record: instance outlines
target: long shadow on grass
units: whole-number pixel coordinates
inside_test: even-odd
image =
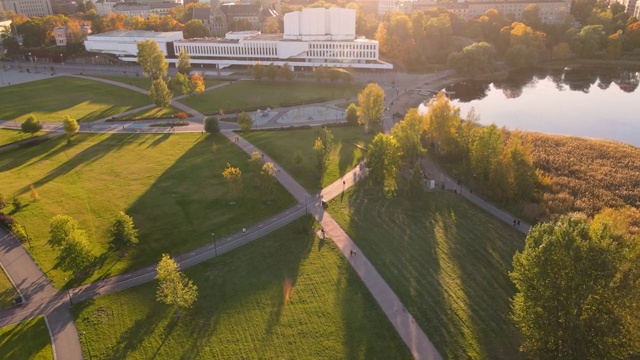
[[[355,157],[355,145],[348,141],[343,140],[340,142],[339,161],[339,175],[342,176],[348,171],[350,171]]]
[[[3,359],[18,359],[22,358],[27,359],[34,359],[42,349],[46,343],[46,341],[34,341],[25,335],[29,334],[37,336],[37,335],[46,334],[44,320],[40,318],[37,320],[30,320],[17,324],[10,332],[2,334],[2,340],[0,343],[0,353]]]
[[[62,144],[66,142],[66,138],[59,136],[47,140],[33,145],[21,147],[16,149],[0,153],[0,171],[8,171],[33,161],[30,165],[50,158],[58,154],[63,151]],[[44,152],[47,155],[41,156]]]

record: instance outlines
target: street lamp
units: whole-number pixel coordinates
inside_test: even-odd
[[[29,57],[29,62],[32,62],[32,57],[31,52],[28,53]]]
[[[64,64],[63,55],[64,54],[60,54],[61,62],[61,64]]]
[[[214,249],[215,257],[217,257],[217,247],[215,239],[215,234],[213,233],[211,233],[213,239]]]

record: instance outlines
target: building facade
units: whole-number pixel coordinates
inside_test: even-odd
[[[468,1],[460,2],[440,3],[430,0],[428,1],[417,1],[406,7],[407,11],[418,11],[441,7],[446,8],[461,18],[468,21],[479,17],[489,10],[494,9],[506,16],[512,15],[516,20],[520,20],[526,7],[533,4],[537,5],[540,10],[540,18],[544,23],[551,24],[564,21],[569,14],[571,0],[555,0],[529,1]]]
[[[18,14],[22,14],[28,17],[41,17],[51,15],[53,14],[53,12],[50,0],[0,0],[0,8],[13,11]]]
[[[171,8],[178,6],[180,6],[180,3],[172,2],[163,2],[155,3],[157,2],[143,3],[135,3],[121,2],[123,3],[118,3],[113,6],[111,11],[115,14],[122,14],[128,17],[139,16],[143,18],[148,18],[151,14],[155,14],[159,16],[163,16],[168,14]]]
[[[54,38],[57,46],[66,46],[69,41],[69,37],[70,33],[68,26],[60,26],[62,27],[57,27],[53,29]],[[80,27],[80,31],[82,35],[82,41],[91,33],[91,26],[87,24],[82,24]]]
[[[85,47],[87,51],[113,54],[123,58],[131,58],[134,62],[137,55],[137,43],[146,40],[152,40],[157,42],[161,51],[165,56],[169,56],[168,46],[171,42],[183,39],[183,34],[181,31],[171,32],[160,32],[137,30],[116,30],[99,34],[89,35],[84,42]]]

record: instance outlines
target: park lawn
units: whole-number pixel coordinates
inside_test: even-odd
[[[361,89],[361,85],[325,84],[321,84],[309,82],[285,82],[251,81],[238,81],[223,87],[208,91],[199,96],[188,97],[178,101],[205,114],[217,114],[221,112],[230,113],[242,111],[250,111],[260,108],[275,108],[322,102],[337,99],[346,99],[356,96]]]
[[[154,107],[146,110],[142,110],[136,113],[116,118],[118,122],[119,121],[140,120],[158,119],[162,119],[176,117],[177,114],[183,110],[170,106],[165,108]]]
[[[0,356],[4,359],[19,359],[42,360],[53,359],[53,351],[44,317],[37,317],[24,322],[0,329]]]
[[[453,193],[432,192],[410,197],[404,193],[389,199],[379,190],[363,185],[357,185],[355,189],[346,192],[344,198],[336,198],[329,203],[328,211],[357,244],[402,301],[445,359],[518,359],[520,342],[517,330],[509,318],[510,300],[516,289],[508,277],[514,253],[524,247],[524,235]]]
[[[85,358],[102,359],[286,359],[410,359],[411,354],[362,282],[331,240],[320,241],[313,230],[317,225],[311,217],[304,217],[275,232],[224,255],[186,270],[186,274],[199,287],[198,299],[193,308],[181,312],[181,318],[176,322],[173,308],[155,301],[156,281],[76,305],[72,310],[78,330],[86,333],[82,340]]]
[[[91,77],[100,78],[108,80],[120,82],[126,84],[132,85],[141,89],[149,91],[151,87],[151,79],[146,77],[134,77],[122,76],[100,75],[91,75]],[[205,86],[206,88],[217,85],[226,81],[215,79],[211,79],[205,78]]]
[[[6,308],[12,305],[13,300],[18,294],[12,284],[10,280],[3,270],[0,267],[0,309]]]
[[[270,194],[254,187],[257,175],[250,172],[246,153],[222,135],[218,135],[214,138],[198,134],[77,134],[69,146],[63,136],[28,148],[0,153],[0,177],[3,181],[3,193],[10,198],[17,196],[27,205],[13,217],[27,228],[33,244],[31,253],[57,288],[74,286],[146,266],[158,261],[162,253],[180,254],[211,241],[211,232],[223,237],[292,206],[296,200],[277,183]],[[95,271],[75,277],[56,268],[57,251],[52,251],[47,243],[50,218],[58,214],[71,215],[86,232],[96,255],[100,256]],[[126,253],[110,251],[106,232],[119,211],[124,211],[133,218],[139,233],[140,243]],[[243,170],[244,192],[235,205],[229,205],[228,186],[222,174],[228,162]],[[40,201],[31,201],[29,188],[33,183]],[[211,151],[214,140],[217,146],[215,154]],[[13,211],[13,206],[9,205],[5,211]]]
[[[62,76],[0,88],[0,119],[23,121],[29,114],[33,114],[40,122],[61,122],[67,114],[77,120],[86,122],[108,117],[139,107],[149,104],[150,100],[148,96],[115,86],[96,81],[81,78]],[[33,101],[25,101],[25,99],[33,99]]]
[[[21,131],[12,129],[0,129],[0,146],[7,145],[19,141],[31,138],[31,134],[26,134]],[[46,134],[43,130],[39,132],[34,134],[33,137],[34,137]]]
[[[363,160],[364,156],[363,150],[373,138],[374,134],[365,134],[362,127],[341,126],[329,128],[334,136],[335,147],[331,154],[328,168],[320,182],[316,165],[316,156],[313,147],[318,134],[319,127],[314,127],[310,129],[303,129],[276,131],[256,131],[240,134],[246,139],[267,154],[310,192],[314,192],[331,184],[355,167],[357,163]],[[293,161],[293,154],[296,150],[300,150],[303,160],[301,164],[295,165]]]

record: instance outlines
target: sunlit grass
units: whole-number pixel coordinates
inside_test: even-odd
[[[0,146],[10,144],[22,140],[28,139],[32,137],[31,134],[27,134],[22,132],[18,130],[8,129],[0,129]],[[42,135],[47,132],[39,132],[35,134],[34,133],[33,137]]]
[[[452,193],[434,192],[412,197],[402,193],[390,200],[377,190],[359,184],[355,189],[347,191],[343,198],[339,197],[329,203],[329,212],[358,245],[403,302],[444,357],[456,359],[519,359],[519,340],[515,326],[509,321],[510,299],[515,290],[508,277],[513,254],[524,246],[524,236],[511,227]]]
[[[190,97],[180,100],[184,104],[193,108],[204,114],[216,114],[220,112],[228,113],[260,108],[273,108],[290,106],[294,104],[299,105],[303,103],[309,104],[337,99],[347,99],[356,95],[362,86],[357,85],[344,85],[320,84],[308,82],[281,82],[259,81],[238,81],[226,86],[208,91],[199,96]]]
[[[2,309],[11,306],[13,300],[18,294],[11,283],[10,280],[2,269],[0,267],[0,309]]]
[[[274,233],[213,260],[186,270],[187,276],[194,280],[199,289],[199,296],[194,308],[188,311],[176,322],[172,309],[155,301],[156,282],[80,304],[73,309],[79,331],[87,333],[82,339],[85,358],[102,359],[234,359],[251,358],[274,359],[407,359],[412,356],[363,284],[331,240],[320,241],[311,230],[316,225],[307,218],[303,218]]]
[[[44,360],[53,359],[53,353],[48,331],[43,317],[37,317],[21,323],[0,329],[0,356],[4,359],[25,359]]]
[[[217,152],[211,152],[213,139],[199,134],[86,134],[76,135],[69,146],[62,136],[28,148],[0,153],[0,176],[3,185],[2,192],[10,199],[18,195],[27,206],[13,216],[26,227],[32,239],[31,253],[55,286],[72,285],[114,275],[157,262],[163,252],[179,254],[211,241],[212,231],[221,237],[233,233],[292,205],[294,201],[288,192],[277,184],[272,194],[266,194],[254,186],[256,175],[249,172],[246,154],[222,135],[216,136]],[[77,279],[55,268],[57,253],[47,245],[49,220],[58,213],[73,216],[87,232],[96,254],[102,254],[104,262],[91,274]],[[109,251],[106,231],[119,210],[131,215],[140,231],[140,243],[120,259],[119,253]],[[228,162],[244,171],[244,193],[235,205],[230,205],[227,184],[221,174]],[[39,195],[39,201],[31,202],[29,187],[33,184]]]
[[[362,127],[334,127],[330,128],[334,138],[335,147],[331,155],[329,167],[320,182],[316,165],[316,155],[313,149],[316,139],[319,135],[319,126],[310,129],[275,131],[255,131],[241,135],[271,157],[309,191],[313,192],[336,181],[363,159],[364,153],[362,148],[366,148],[374,134],[364,134]],[[296,166],[293,161],[293,153],[297,150],[301,151],[303,162]]]
[[[116,115],[122,112],[146,105],[151,102],[148,96],[112,85],[86,79],[71,77],[56,77],[52,78],[0,88],[0,119],[7,120],[22,120],[30,114],[34,115],[42,122],[60,122],[67,115],[80,121],[91,121]]]

